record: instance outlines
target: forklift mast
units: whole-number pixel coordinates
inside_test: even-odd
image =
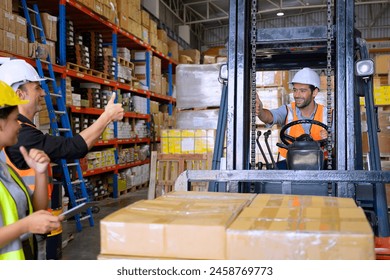
[[[238,192],[253,191],[249,186],[255,182],[280,182],[282,194],[290,194],[294,184],[310,183],[331,185],[334,190],[331,195],[352,198],[373,215],[372,222],[376,236],[390,237],[390,229],[386,196],[385,183],[390,182],[390,171],[382,171],[381,166],[377,132],[378,123],[373,98],[373,76],[360,77],[355,74],[355,65],[358,60],[369,60],[369,53],[365,42],[360,36],[360,32],[354,28],[354,0],[334,1],[333,20],[327,26],[290,27],[284,28],[256,29],[256,71],[279,70],[297,70],[307,66],[316,69],[329,69],[329,63],[334,76],[334,104],[333,113],[334,153],[333,170],[254,170],[251,161],[251,117],[253,109],[253,72],[251,68],[253,64],[253,35],[251,17],[253,13],[253,1],[245,0],[231,0],[229,20],[227,101],[226,170],[217,170],[203,171],[190,170],[183,172],[176,181],[175,190],[188,190],[191,182],[202,181],[223,182],[224,188],[217,191]],[[370,164],[368,170],[363,167],[362,138],[359,96],[364,96],[366,108],[369,150],[367,158]],[[332,35],[330,58],[329,60],[329,37],[330,31]]]

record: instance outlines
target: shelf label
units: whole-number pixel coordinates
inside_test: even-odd
[[[105,85],[106,84],[110,84],[110,81],[104,80]]]

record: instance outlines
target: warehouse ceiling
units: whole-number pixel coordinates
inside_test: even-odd
[[[172,11],[181,19],[182,23],[187,25],[200,24],[206,29],[228,24],[229,6],[229,0],[200,0],[196,1],[192,0],[161,0],[162,3]],[[326,10],[327,4],[327,0],[257,0],[258,9],[258,19],[263,20],[275,18],[277,17],[276,13],[282,11],[285,16],[301,15],[306,13],[315,12],[322,10]],[[389,4],[390,0],[355,0],[355,5],[360,5]]]

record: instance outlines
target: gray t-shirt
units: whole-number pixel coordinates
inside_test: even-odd
[[[24,192],[19,186],[13,179],[10,174],[7,166],[6,163],[0,160],[0,179],[4,185],[8,190],[15,201],[17,206],[18,216],[19,220],[27,216],[29,210],[26,196]],[[4,225],[4,221],[2,219],[2,215],[0,215],[0,225]],[[31,197],[33,192],[28,188],[27,187],[30,197]],[[22,239],[23,240],[28,236],[23,236]]]
[[[267,127],[270,127],[276,124],[280,125],[281,126],[285,125],[287,114],[288,113],[286,105],[283,105],[278,108],[270,110],[273,116],[273,122],[272,124],[268,124]],[[299,120],[304,119],[314,119],[315,111],[314,109],[314,111],[309,118],[303,117],[301,112],[299,108],[297,106],[296,109],[297,116]],[[302,124],[304,130],[306,134],[310,134],[310,130],[311,124]]]

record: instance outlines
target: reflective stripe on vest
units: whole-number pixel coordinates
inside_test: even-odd
[[[35,172],[34,170],[30,168],[31,169],[22,170],[17,168],[11,161],[7,155],[6,156],[6,160],[7,164],[11,166],[22,178],[26,186],[28,186],[33,192],[35,188]]]
[[[8,156],[6,156],[7,160],[7,162],[13,169],[17,171],[17,172],[23,179],[23,180],[28,187],[32,190],[36,189],[35,188],[35,172],[33,169],[21,170],[14,166],[12,162],[9,160]],[[52,169],[50,165],[49,165],[47,169],[48,171],[48,196],[50,202],[51,198],[51,197],[53,189],[53,180]],[[22,125],[26,125],[31,127],[37,129],[36,126],[26,122],[22,122],[18,120],[19,124]]]
[[[5,152],[6,156],[6,160],[7,164],[11,166],[22,178],[26,186],[27,185],[33,192],[35,189],[35,172],[32,168],[24,170],[19,169],[13,164]],[[50,201],[51,197],[53,189],[53,183],[52,170],[50,164],[47,169],[48,171],[48,197]]]
[[[0,203],[2,218],[4,225],[2,226],[6,226],[14,223],[18,221],[18,216],[17,207],[14,199],[2,182],[0,180],[0,197],[1,205]],[[8,244],[0,249],[0,260],[25,260],[22,244],[19,238],[12,241]],[[33,213],[33,208],[31,202],[27,189],[23,182],[12,168],[9,167],[8,169],[12,177],[25,194],[27,199],[29,210],[29,214]],[[32,240],[30,237],[30,244],[32,247]]]
[[[325,124],[327,123],[327,112],[324,106],[320,104],[317,104],[317,108],[313,120],[321,122]],[[290,123],[290,122],[298,120],[295,102],[291,102],[293,103],[286,105],[287,111],[286,124]],[[300,136],[305,133],[303,126],[301,124],[290,127],[285,133],[295,138]],[[315,141],[322,139],[320,132],[323,128],[317,125],[310,125],[310,134]],[[287,153],[286,149],[279,148],[280,155],[286,158]]]

